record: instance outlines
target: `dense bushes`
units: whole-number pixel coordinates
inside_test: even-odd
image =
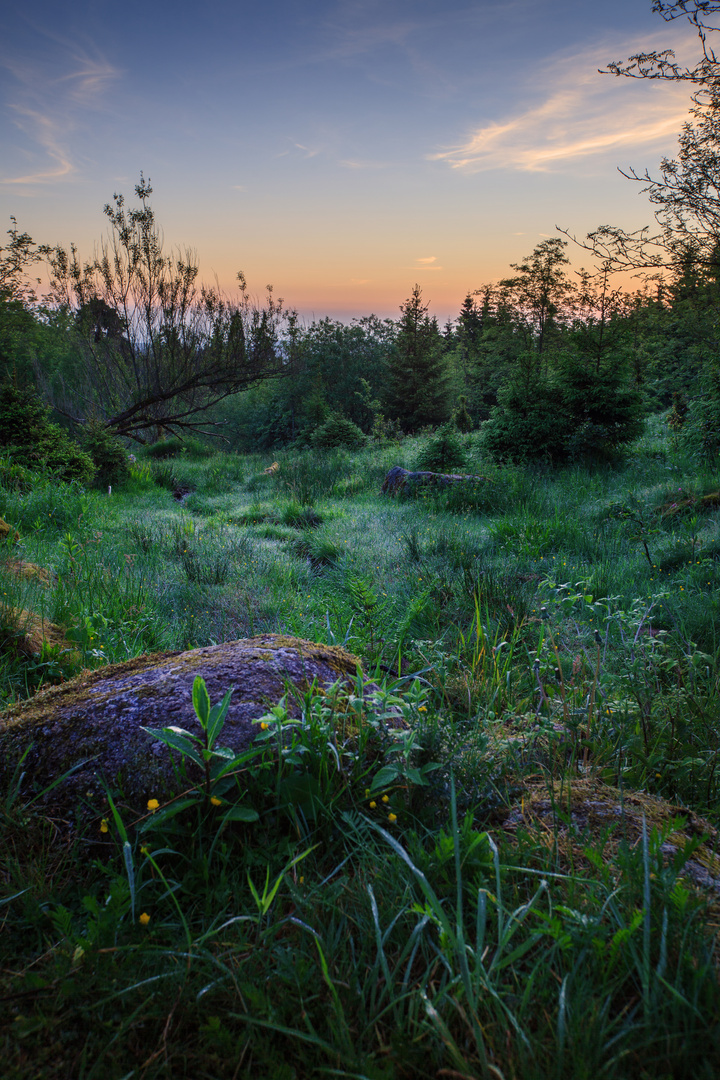
[[[117,437],[101,421],[92,420],[85,429],[84,448],[91,457],[96,469],[96,485],[103,487],[114,484],[120,484],[129,478],[130,472],[128,455]]]
[[[618,369],[600,371],[575,357],[564,357],[552,375],[507,383],[499,393],[499,403],[482,429],[482,447],[494,460],[516,462],[546,459],[554,463],[573,462],[590,462],[610,459],[643,431],[643,404],[641,396],[634,387],[630,387]]]
[[[338,412],[332,412],[328,417],[312,434],[310,441],[313,447],[319,449],[331,449],[343,447],[349,449],[359,449],[365,444],[365,436],[358,426]]]
[[[448,473],[467,467],[467,457],[456,428],[452,422],[442,426],[423,448],[419,454],[417,460],[420,469],[444,473]]]
[[[677,428],[681,433],[681,440],[684,446],[693,453],[702,461],[712,463],[720,454],[720,363],[716,362],[706,372],[701,382],[702,396],[692,401],[685,417],[681,417]]]
[[[16,384],[8,382],[0,386],[0,447],[10,460],[20,462],[24,467],[46,471],[64,481],[76,480],[82,484],[89,484],[95,476],[95,466],[90,455],[75,444],[64,430],[49,420],[49,410],[40,400],[33,390],[20,388]]]

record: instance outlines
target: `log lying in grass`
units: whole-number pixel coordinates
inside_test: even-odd
[[[469,474],[445,474],[426,471],[409,471],[399,466],[395,466],[387,473],[381,489],[381,493],[395,496],[420,486],[443,487],[458,483],[472,483],[479,482],[490,483],[487,477]]]

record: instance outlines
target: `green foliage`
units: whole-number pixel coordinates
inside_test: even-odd
[[[95,467],[91,457],[79,448],[62,429],[49,421],[49,410],[40,400],[34,390],[21,388],[12,382],[6,382],[0,388],[0,444],[6,455],[13,459],[19,459],[23,466],[46,471],[65,481],[75,480],[84,484],[91,482],[95,473]]]
[[[343,447],[354,450],[358,449],[365,443],[365,436],[358,426],[338,412],[333,412],[313,432],[310,439],[312,446],[318,449],[331,449]]]
[[[104,488],[110,485],[118,485],[128,480],[130,476],[130,464],[127,452],[116,436],[99,420],[91,420],[85,428],[83,442],[84,449],[91,457],[96,470],[95,482],[97,486]]]
[[[417,457],[417,465],[419,469],[443,473],[451,473],[467,467],[467,454],[454,424],[450,422],[442,426],[434,436],[423,447]]]
[[[622,368],[614,367],[603,370],[571,356],[561,360],[556,383],[558,395],[570,418],[570,429],[566,452],[569,460],[591,462],[610,458],[624,446],[638,438],[644,428],[644,404],[637,388],[630,386]]]
[[[474,425],[467,407],[467,399],[466,395],[460,395],[455,409],[452,416],[452,421],[457,429],[461,433],[466,434],[471,431]]]
[[[498,404],[481,428],[481,449],[497,462],[562,461],[567,455],[569,416],[559,400],[552,384],[545,380],[538,380],[530,389],[517,382],[507,384],[499,391]]]
[[[210,457],[214,454],[213,449],[196,437],[188,436],[184,438],[172,437],[161,439],[143,448],[143,455],[154,460],[159,460],[181,456],[186,456],[193,460],[199,460]]]
[[[482,428],[481,444],[485,452],[497,461],[595,462],[612,459],[622,447],[638,437],[642,430],[644,409],[641,394],[629,385],[619,369],[600,370],[575,356],[561,357],[553,374],[547,378],[528,377],[505,385],[500,392],[498,405]]]
[[[715,363],[707,366],[701,382],[702,394],[691,402],[681,428],[680,439],[682,445],[704,463],[714,463],[720,455],[720,364]]]
[[[0,456],[0,487],[13,491],[28,492],[38,480],[38,474],[13,460],[10,456]]]
[[[442,340],[436,320],[428,315],[428,305],[422,302],[421,288],[416,284],[410,297],[401,307],[401,314],[387,366],[386,395],[391,417],[397,419],[403,430],[413,432],[429,424],[435,424],[447,418],[446,399],[447,373]]]
[[[177,796],[154,800],[135,821],[111,777],[107,803],[97,800],[93,830],[69,844],[57,821],[46,821],[27,757],[0,800],[0,905],[3,911],[1,992],[8,1000],[3,1075],[75,1075],[79,1058],[123,1077],[134,1071],[162,1080],[168,1069],[230,1080],[234,1074],[311,1076],[329,1070],[364,1076],[460,1074],[519,1078],[713,1076],[720,1066],[719,991],[712,955],[716,897],[702,881],[717,876],[712,829],[720,804],[717,560],[716,512],[699,495],[717,490],[717,477],[671,452],[668,426],[657,420],[621,470],[492,468],[489,479],[454,503],[449,494],[401,503],[377,495],[384,470],[417,452],[418,443],[357,453],[281,452],[278,472],[267,476],[268,455],[232,464],[224,458],[169,462],[181,481],[206,494],[192,517],[156,489],[106,496],[53,482],[44,490],[0,489],[0,512],[14,524],[45,512],[77,514],[66,529],[22,529],[29,556],[55,571],[48,586],[16,583],[11,600],[64,619],[84,665],[270,631],[344,644],[365,659],[370,674],[323,690],[311,685],[257,709],[257,737],[245,756],[223,750],[223,701],[211,702],[195,688],[196,730],[155,732],[178,766]],[[52,668],[0,667],[7,700],[55,678]],[[182,550],[192,550],[204,574],[223,556],[228,569],[222,583],[188,577]],[[610,796],[612,810],[598,827],[594,808]],[[656,509],[674,501],[679,512],[665,515]]]
[[[155,830],[161,825],[200,801],[206,811],[212,803],[222,806],[222,797],[228,789],[228,781],[240,771],[240,767],[255,756],[253,752],[237,755],[230,750],[215,745],[222,732],[233,691],[228,690],[222,701],[212,707],[204,680],[196,675],[192,693],[193,706],[201,728],[200,737],[176,726],[159,729],[144,729],[153,737],[179,753],[182,763],[191,762],[201,771],[202,780],[197,789],[172,802],[159,816],[148,818],[143,831]],[[248,807],[241,807],[237,803],[222,810],[217,824],[221,827],[231,821],[251,822],[258,820],[258,812]]]

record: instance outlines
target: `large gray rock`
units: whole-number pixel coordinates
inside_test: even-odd
[[[459,483],[475,483],[481,481],[488,483],[488,479],[479,475],[465,474],[445,474],[426,471],[410,471],[398,466],[393,466],[386,475],[380,493],[395,496],[399,494],[408,494],[419,487],[446,487]]]
[[[305,690],[315,680],[323,687],[355,675],[360,661],[343,649],[278,635],[267,635],[184,652],[154,654],[85,673],[66,683],[39,693],[31,700],[11,706],[0,715],[1,769],[6,779],[26,748],[31,747],[23,766],[27,777],[44,787],[84,759],[91,760],[55,789],[46,803],[60,813],[74,812],[78,798],[95,798],[102,792],[101,777],[111,782],[119,778],[126,798],[135,803],[172,786],[174,773],[168,748],[141,729],[174,725],[201,734],[192,703],[192,685],[197,675],[205,680],[212,704],[220,700],[228,689],[235,687],[218,745],[240,752],[248,747],[258,731],[255,721],[282,697],[290,685]]]

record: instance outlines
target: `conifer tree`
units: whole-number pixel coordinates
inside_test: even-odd
[[[421,287],[415,284],[411,296],[400,308],[401,317],[398,323],[394,344],[388,360],[387,385],[387,403],[392,417],[398,420],[405,431],[412,432],[426,426],[442,422],[447,415],[446,393],[447,373],[442,340],[436,319],[429,316],[427,304],[423,303]]]

